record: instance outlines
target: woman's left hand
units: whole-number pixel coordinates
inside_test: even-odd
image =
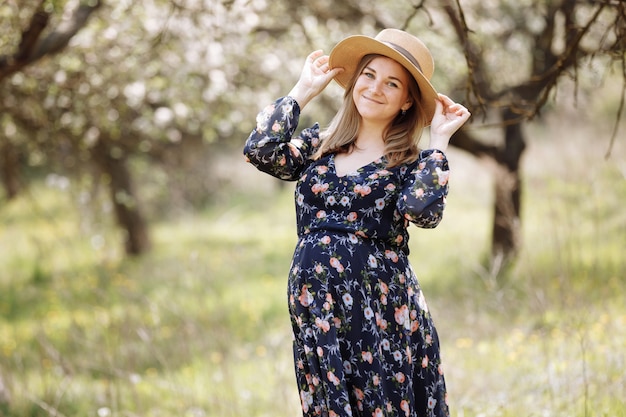
[[[452,135],[468,120],[471,114],[463,105],[456,103],[448,97],[442,94],[438,94],[439,99],[437,100],[435,114],[432,120],[430,130],[430,148],[435,148],[445,152]]]

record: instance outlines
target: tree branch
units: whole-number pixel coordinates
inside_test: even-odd
[[[73,36],[86,25],[89,17],[102,4],[100,0],[94,0],[88,3],[81,3],[68,18],[64,20],[50,33],[45,38],[40,39],[42,33],[48,25],[50,14],[44,10],[44,0],[40,5],[31,20],[29,27],[23,32],[20,44],[15,54],[11,56],[0,57],[0,81],[5,78],[17,72],[45,56],[56,54],[65,48]]]

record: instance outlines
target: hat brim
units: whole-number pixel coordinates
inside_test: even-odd
[[[365,55],[374,54],[382,55],[395,60],[408,70],[416,81],[419,87],[421,95],[421,103],[427,117],[425,125],[429,126],[435,113],[436,103],[438,95],[435,89],[429,81],[416,66],[412,63],[402,54],[384,43],[373,38],[361,35],[355,35],[346,38],[338,43],[331,52],[329,58],[329,65],[331,69],[336,68],[342,68],[345,70],[335,77],[335,81],[344,88],[346,88],[356,69],[361,60]]]

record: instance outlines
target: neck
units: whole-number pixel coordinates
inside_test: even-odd
[[[374,128],[363,125],[360,130],[354,143],[356,150],[377,150],[383,152],[385,145],[383,135],[384,129],[379,128]]]

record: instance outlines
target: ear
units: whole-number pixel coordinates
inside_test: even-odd
[[[405,104],[401,107],[401,110],[406,111],[410,108],[412,107],[413,103],[414,102],[410,99],[408,99]]]

